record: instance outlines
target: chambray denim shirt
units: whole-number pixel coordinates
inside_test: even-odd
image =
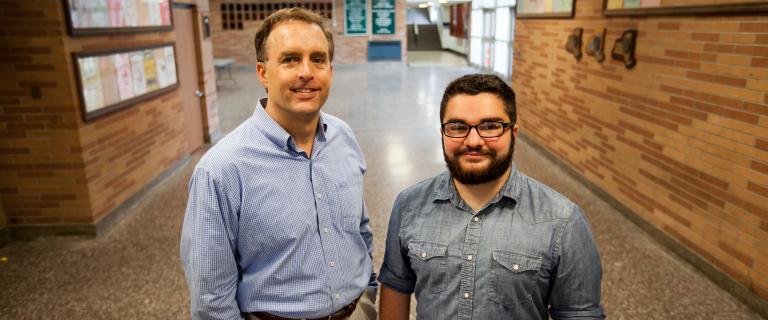
[[[461,199],[448,172],[421,182],[403,191],[396,200],[390,219],[384,261],[380,271],[379,281],[386,286],[404,293],[415,293],[417,301],[417,314],[419,319],[544,319],[604,318],[604,314],[601,304],[601,267],[599,255],[589,226],[580,208],[563,196],[537,181],[521,173],[514,164],[509,178],[498,194],[484,207],[476,213]]]
[[[350,128],[338,118],[322,113],[311,157],[297,147],[292,137],[265,112],[266,99],[262,99],[253,116],[230,133],[205,154],[196,167],[189,185],[190,192],[182,232],[180,251],[190,293],[192,319],[241,319],[241,312],[261,311],[284,317],[297,318],[316,318],[328,315],[351,303],[368,287],[376,289],[375,275],[372,271],[372,235],[363,199],[364,158]]]

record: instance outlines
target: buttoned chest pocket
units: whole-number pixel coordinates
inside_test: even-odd
[[[351,181],[345,181],[337,184],[337,191],[336,200],[338,217],[338,222],[342,230],[350,232],[360,232],[360,227],[363,211],[363,203],[362,184]]]
[[[495,250],[492,252],[491,277],[491,281],[489,297],[492,300],[510,307],[523,303],[530,302],[532,298],[530,293],[536,284],[539,270],[542,264],[542,258],[537,256],[528,255],[502,250]]]
[[[423,241],[410,241],[408,245],[409,255],[411,266],[416,275],[416,287],[425,288],[428,292],[437,293],[445,291],[447,286],[447,245],[435,242]]]

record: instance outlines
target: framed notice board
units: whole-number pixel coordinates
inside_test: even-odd
[[[367,9],[366,0],[344,0],[345,28],[345,35],[367,35],[368,32],[367,27]]]
[[[518,0],[516,8],[516,17],[521,18],[573,18],[574,2],[576,0]]]
[[[130,106],[153,97],[175,89],[178,85],[178,77],[174,43],[165,43],[159,45],[118,49],[105,51],[80,53],[73,54],[80,99],[84,121],[88,121]]]
[[[171,9],[171,0],[63,0],[65,5],[69,34],[74,36],[157,31],[168,31],[173,29]]]
[[[391,35],[395,33],[395,0],[372,0],[372,15],[373,35]]]
[[[687,0],[683,1],[679,0],[605,0],[604,5],[604,15],[609,16],[635,16],[668,15],[703,14],[755,13],[756,12],[768,12],[768,0]]]

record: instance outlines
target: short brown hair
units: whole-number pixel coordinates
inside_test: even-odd
[[[446,107],[449,101],[453,96],[461,94],[473,96],[482,93],[489,93],[495,95],[503,102],[505,109],[512,123],[516,123],[516,109],[515,94],[512,88],[498,76],[490,74],[469,74],[456,79],[449,84],[446,89],[442,98],[440,112],[440,121],[442,122],[445,115]]]
[[[269,35],[275,27],[280,23],[288,21],[303,21],[309,23],[318,25],[325,35],[328,44],[329,52],[329,61],[333,61],[334,47],[333,37],[330,30],[325,24],[323,17],[311,11],[298,7],[282,9],[272,14],[264,20],[257,30],[255,36],[255,45],[257,61],[262,62],[267,61],[266,42]]]

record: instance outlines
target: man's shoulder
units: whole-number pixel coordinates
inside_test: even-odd
[[[434,198],[437,197],[440,190],[448,187],[443,184],[448,183],[448,172],[445,171],[437,175],[420,181],[408,187],[400,192],[397,202],[401,203],[401,207],[407,207],[422,206],[426,204],[431,203]]]
[[[243,158],[243,152],[247,147],[246,142],[256,139],[252,133],[250,138],[246,138],[250,131],[246,121],[210,147],[201,158],[196,165],[196,170],[203,170],[215,176],[220,176],[238,167],[239,163]]]
[[[544,221],[560,219],[569,219],[577,205],[567,197],[545,184],[518,171],[519,195],[518,202],[524,202],[525,207],[531,208],[536,221]]]

